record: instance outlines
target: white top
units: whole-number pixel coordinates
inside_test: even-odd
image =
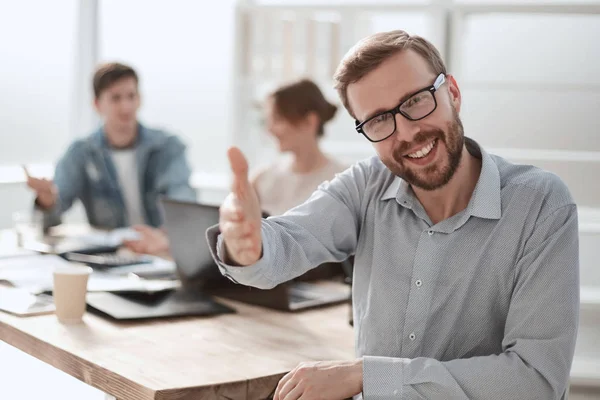
[[[129,225],[144,224],[145,222],[141,200],[135,149],[127,149],[121,150],[113,149],[111,152],[126,209],[126,213]]]
[[[262,210],[272,215],[280,215],[292,208],[305,202],[318,187],[322,182],[332,180],[337,173],[344,171],[348,166],[334,159],[328,158],[327,164],[317,170],[307,173],[296,173],[291,171],[291,160],[281,160],[274,163],[256,173],[253,179],[253,184],[259,198]]]

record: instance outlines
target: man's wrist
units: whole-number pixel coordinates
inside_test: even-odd
[[[354,369],[355,378],[354,378],[358,385],[358,393],[355,394],[357,394],[362,393],[363,389],[363,360],[364,359],[360,358],[356,360],[356,361]]]
[[[361,357],[350,362],[349,365],[346,365],[348,369],[348,381],[347,383],[352,389],[353,396],[362,393],[363,389],[363,360]]]

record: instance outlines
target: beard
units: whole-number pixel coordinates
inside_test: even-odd
[[[431,191],[441,188],[449,182],[454,175],[460,163],[464,142],[464,129],[458,113],[454,111],[452,121],[448,123],[446,132],[440,129],[432,129],[419,132],[411,143],[405,142],[401,142],[393,151],[391,159],[386,159],[382,161],[390,171],[407,182],[412,186],[420,188],[424,190]],[[437,151],[440,151],[439,143],[444,143],[446,151],[445,157],[440,157],[438,162],[423,168],[415,167],[410,166],[410,162],[403,155],[412,148],[417,145],[424,145],[430,142],[436,138]]]

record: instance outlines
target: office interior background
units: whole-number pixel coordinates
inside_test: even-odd
[[[332,73],[343,54],[359,39],[375,31],[400,29],[429,38],[441,51],[462,92],[464,131],[491,152],[520,163],[534,164],[558,174],[567,183],[580,209],[581,324],[572,379],[591,398],[600,398],[600,266],[598,262],[600,243],[600,72],[600,0],[578,0],[401,0],[381,2],[374,0],[285,1],[112,0],[0,1],[0,228],[11,229],[13,213],[26,210],[33,200],[19,165],[27,163],[33,175],[51,177],[55,162],[72,140],[87,135],[100,123],[92,107],[91,75],[98,62],[119,61],[132,65],[139,72],[142,101],[140,120],[150,126],[161,127],[180,136],[188,146],[188,158],[193,168],[193,181],[201,201],[219,203],[228,191],[229,177],[226,150],[232,143],[244,149],[253,168],[278,157],[274,144],[263,129],[260,102],[269,90],[293,77],[309,76],[319,83],[329,100],[341,106],[331,83]],[[341,108],[322,141],[327,152],[350,162],[374,155],[373,148],[353,128],[352,119]],[[69,222],[84,222],[83,210],[76,206],[65,219]],[[14,351],[0,346],[0,377],[14,368],[2,361],[2,354]],[[29,363],[26,368],[40,374],[55,373]],[[47,384],[75,384],[71,378],[62,377]]]

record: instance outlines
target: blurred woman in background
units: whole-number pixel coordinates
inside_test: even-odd
[[[307,200],[323,181],[331,180],[336,174],[346,169],[346,165],[324,154],[318,143],[325,133],[325,126],[336,115],[337,107],[327,101],[316,84],[309,80],[304,79],[281,87],[268,96],[265,105],[266,129],[276,139],[280,153],[290,153],[291,158],[279,160],[268,166],[257,171],[251,180],[260,200],[263,211],[271,215],[279,215]]]

